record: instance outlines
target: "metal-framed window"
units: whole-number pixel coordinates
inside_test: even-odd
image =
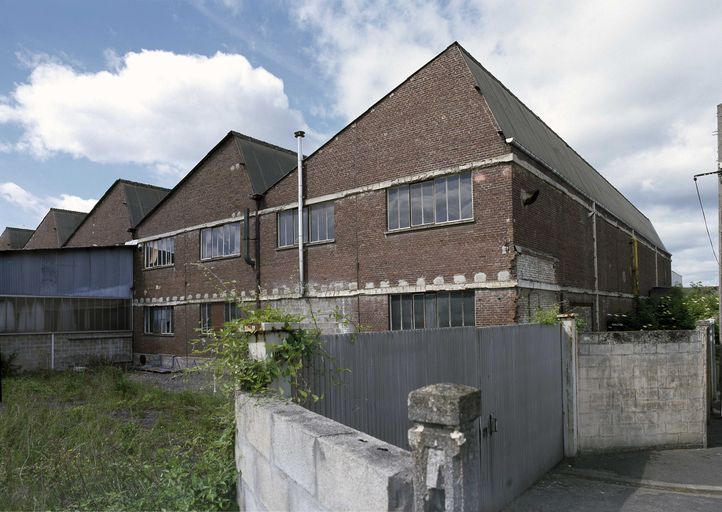
[[[236,303],[230,302],[224,303],[224,322],[234,321],[242,317],[242,310]]]
[[[333,201],[304,207],[303,212],[303,232],[304,242],[315,242],[332,241],[335,237],[335,222],[334,217],[335,209]],[[278,237],[277,239],[278,247],[287,247],[297,245],[298,241],[298,213],[297,209],[292,209],[279,212],[277,218]]]
[[[470,171],[461,174],[441,177],[430,180],[388,188],[387,194],[387,224],[389,230],[399,230],[419,226],[445,223],[473,219],[472,179]]]
[[[174,237],[164,238],[145,242],[144,247],[144,268],[148,269],[149,268],[161,267],[174,265],[174,256],[175,250]]]
[[[205,228],[201,230],[201,260],[223,257],[240,255],[241,235],[241,226],[239,221],[209,228]]]
[[[174,334],[173,311],[173,306],[157,306],[155,307],[144,307],[144,334]]]
[[[200,315],[199,328],[201,333],[207,333],[211,331],[212,325],[212,303],[200,303]]]
[[[465,290],[464,291],[438,292],[390,295],[390,330],[422,329],[442,327],[475,326],[474,290]]]

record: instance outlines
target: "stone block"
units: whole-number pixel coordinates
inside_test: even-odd
[[[675,343],[660,343],[658,346],[658,353],[662,354],[677,353],[679,352],[679,344]]]
[[[308,493],[302,488],[298,486],[290,486],[289,490],[288,507],[288,512],[306,512],[310,511],[325,512],[329,510],[322,506],[320,502],[313,496]]]
[[[613,354],[623,355],[630,354],[634,353],[634,343],[618,343],[611,345]]]
[[[633,352],[636,354],[657,354],[657,344],[651,343],[633,343]]]
[[[322,506],[330,510],[338,511],[347,510],[410,510],[413,502],[413,493],[411,479],[411,453],[358,432],[354,431],[349,434],[319,438],[317,442],[316,457],[316,465],[318,477],[318,488],[317,497]]]
[[[257,497],[265,506],[270,511],[289,510],[289,482],[285,474],[274,467],[269,461],[264,458],[259,456],[255,462],[255,470],[256,472],[252,489]]]
[[[299,406],[289,404],[285,407],[274,412],[271,431],[272,447],[272,454],[271,462],[298,484],[312,495],[316,495],[316,469],[314,452],[316,440],[325,436],[334,436],[354,431],[338,423],[306,410]]]
[[[481,395],[479,390],[465,385],[445,383],[431,385],[412,391],[408,398],[408,413],[410,421],[443,425],[455,426],[474,420],[479,416],[481,408]]]
[[[242,485],[242,505],[239,510],[251,511],[256,512],[267,512],[268,510],[262,503],[258,498],[247,485]]]
[[[590,354],[594,355],[595,354],[607,354],[611,353],[612,349],[612,344],[590,344]]]
[[[270,460],[271,458],[271,431],[273,408],[273,403],[242,393],[237,393],[236,398],[236,420],[237,432],[239,436],[244,436],[247,443],[253,447],[262,455]]]

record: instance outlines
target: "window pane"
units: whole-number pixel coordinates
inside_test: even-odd
[[[308,242],[308,208],[304,208],[303,211],[303,240],[304,242]],[[296,232],[298,232],[298,220],[296,220]],[[298,218],[298,211],[296,211],[296,215]],[[296,237],[296,241],[298,242],[298,237]]]
[[[394,295],[390,297],[391,304],[390,311],[391,318],[390,324],[391,330],[397,330],[401,329],[401,297],[398,295]]]
[[[460,216],[459,191],[459,176],[451,176],[447,178],[447,195],[448,217],[449,221],[459,220]]]
[[[231,234],[230,225],[224,225],[219,228],[221,230],[223,239],[223,247],[221,255],[226,256],[230,254],[231,250]]]
[[[471,173],[465,173],[460,176],[460,199],[461,209],[460,213],[462,219],[472,219],[472,188]]]
[[[231,254],[240,254],[241,232],[241,223],[235,223],[231,225]]]
[[[201,258],[204,259],[210,258],[212,254],[212,237],[210,229],[203,229],[201,233],[202,233],[202,251]]]
[[[171,250],[170,248],[171,254],[170,264],[174,264],[175,244],[175,239],[173,238],[170,239],[170,244]]]
[[[399,225],[398,218],[398,188],[392,188],[388,190],[388,229],[398,229]]]
[[[427,224],[434,223],[434,182],[430,180],[422,183],[423,209],[423,224]]]
[[[450,327],[449,308],[449,292],[438,292],[437,295],[437,304],[438,326],[441,327]]]
[[[413,329],[413,299],[412,295],[401,295],[402,301],[401,310],[402,316],[402,329]]]
[[[414,310],[414,329],[422,329],[425,327],[424,318],[425,313],[424,304],[424,294],[413,294]]]
[[[398,201],[399,215],[399,228],[405,228],[410,226],[410,212],[409,197],[408,186],[399,187]]]
[[[418,183],[410,185],[411,215],[411,225],[419,225],[423,224],[423,208],[422,183]]]
[[[319,234],[320,222],[319,216],[320,208],[316,207],[311,208],[310,223],[311,227],[310,234],[310,241],[316,241],[320,240]]]
[[[335,238],[335,231],[334,218],[335,206],[333,202],[327,206],[326,212],[327,230],[327,239],[332,240]]]
[[[469,291],[464,291],[464,326],[475,326],[475,294],[473,290]]]
[[[450,294],[451,312],[451,326],[463,326],[463,296],[462,292],[453,292]]]
[[[318,222],[319,240],[326,240],[330,237],[327,236],[326,211],[327,205],[318,208]]]
[[[435,222],[446,222],[448,219],[447,215],[446,194],[446,178],[437,178],[435,181]]]
[[[425,295],[425,324],[426,328],[434,328],[438,326],[437,323],[436,297],[436,293],[429,293]]]

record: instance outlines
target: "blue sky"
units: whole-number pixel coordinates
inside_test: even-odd
[[[308,153],[456,39],[651,218],[673,257],[673,267],[689,280],[717,283],[716,265],[705,233],[691,175],[716,168],[715,106],[722,101],[721,3],[716,0],[669,1],[649,0],[594,2],[558,0],[455,0],[444,3],[430,0],[266,1],[222,0],[166,1],[0,1],[0,226],[35,227],[50,206],[87,210],[118,177],[171,187],[231,128],[292,149],[294,130],[306,129]],[[717,245],[715,178],[699,181]]]

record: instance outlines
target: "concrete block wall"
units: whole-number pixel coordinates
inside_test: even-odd
[[[650,448],[701,447],[706,446],[706,351],[704,338],[699,331],[665,331],[611,332],[582,334],[579,339],[578,370],[578,415],[579,421],[578,440],[580,452]]]
[[[0,348],[4,356],[15,354],[14,364],[18,365],[24,371],[47,370],[53,368],[57,370],[62,370],[98,361],[103,361],[115,363],[132,362],[132,333],[129,331],[105,332],[90,332],[56,333],[54,339],[51,333],[6,334],[0,335]]]
[[[236,466],[239,472],[238,483],[238,499],[240,510],[334,511],[353,510],[411,510],[413,506],[412,461],[410,453],[314,413],[294,404],[236,393]]]

